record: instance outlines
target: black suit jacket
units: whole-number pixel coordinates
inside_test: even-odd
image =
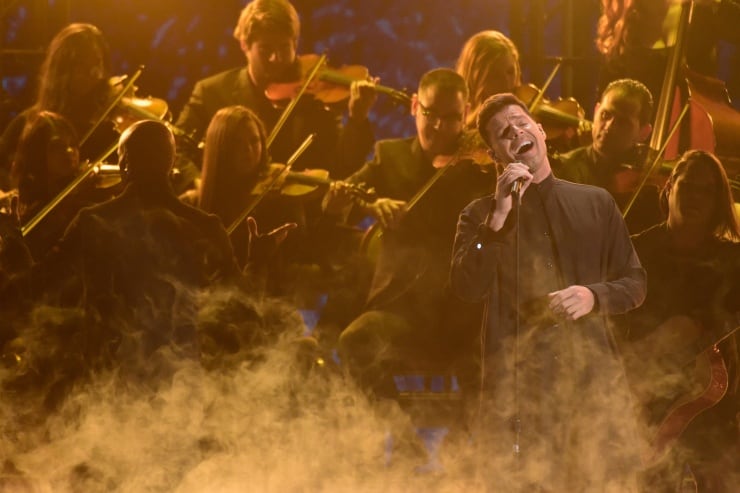
[[[492,191],[495,181],[495,173],[485,173],[483,168],[467,160],[449,167],[439,179],[408,212],[398,229],[382,231],[379,238],[380,247],[375,271],[368,298],[368,307],[386,309],[394,307],[414,316],[422,317],[432,312],[429,307],[440,308],[447,305],[452,297],[448,287],[447,279],[458,214],[467,203]],[[417,138],[381,140],[376,145],[375,158],[347,180],[354,183],[362,182],[375,189],[380,197],[409,201],[438,171],[424,155]]]
[[[333,178],[344,178],[361,165],[371,148],[374,138],[368,120],[358,121],[349,118],[346,125],[342,126],[340,108],[330,108],[307,94],[303,96],[276,137],[269,151],[274,162],[285,163],[309,134],[316,133],[316,139],[312,145],[294,165],[294,169],[317,168],[328,169]],[[196,142],[201,141],[211,119],[219,109],[233,105],[242,105],[252,110],[261,118],[269,134],[282,114],[282,108],[276,108],[252,83],[246,66],[219,73],[197,82],[189,100],[177,120],[177,125],[181,130],[192,133]]]

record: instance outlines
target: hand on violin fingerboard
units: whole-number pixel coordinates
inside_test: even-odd
[[[375,88],[378,78],[370,80],[361,80],[353,81],[350,86],[350,97],[348,105],[349,117],[358,120],[362,120],[367,119],[371,108],[377,99],[377,92]]]
[[[350,186],[344,182],[336,181],[330,184],[329,189],[325,195],[322,202],[322,208],[325,213],[332,215],[342,215],[348,212],[349,208],[357,201],[354,195],[350,190]]]

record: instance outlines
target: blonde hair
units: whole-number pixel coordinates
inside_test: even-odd
[[[233,33],[233,37],[249,46],[258,36],[264,33],[277,32],[289,35],[296,42],[300,34],[300,24],[297,12],[291,3],[286,0],[253,0],[244,7],[240,14],[239,19]]]
[[[657,32],[668,7],[668,2],[664,0],[601,0],[602,12],[597,25],[597,36],[595,42],[598,51],[608,59],[619,57],[632,48],[648,46],[656,39]]]
[[[505,55],[509,55],[514,59],[516,71],[515,76],[515,85],[519,85],[521,81],[521,71],[519,63],[519,53],[514,43],[500,31],[488,30],[477,33],[467,40],[459,56],[455,69],[466,81],[469,89],[469,101],[471,108],[467,124],[474,125],[480,107],[487,97],[492,95],[486,92],[487,82],[492,66],[496,65]]]

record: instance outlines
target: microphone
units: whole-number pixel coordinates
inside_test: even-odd
[[[521,191],[521,189],[525,180],[524,178],[518,178],[513,184],[511,189],[511,193],[514,195],[519,196]]]

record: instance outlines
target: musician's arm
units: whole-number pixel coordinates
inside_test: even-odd
[[[615,315],[625,313],[640,306],[644,301],[646,294],[646,274],[635,251],[622,216],[613,200],[605,192],[603,205],[606,209],[604,225],[606,229],[603,233],[607,239],[602,257],[607,260],[607,279],[603,282],[586,285],[595,295],[596,306],[601,313],[609,315]]]
[[[450,275],[450,280],[453,292],[463,300],[473,302],[481,301],[490,291],[497,276],[505,249],[510,246],[514,236],[514,222],[510,214],[501,230],[493,231],[485,223],[494,196],[489,196],[477,200],[468,205],[462,212],[459,217],[453,249],[453,254]]]

